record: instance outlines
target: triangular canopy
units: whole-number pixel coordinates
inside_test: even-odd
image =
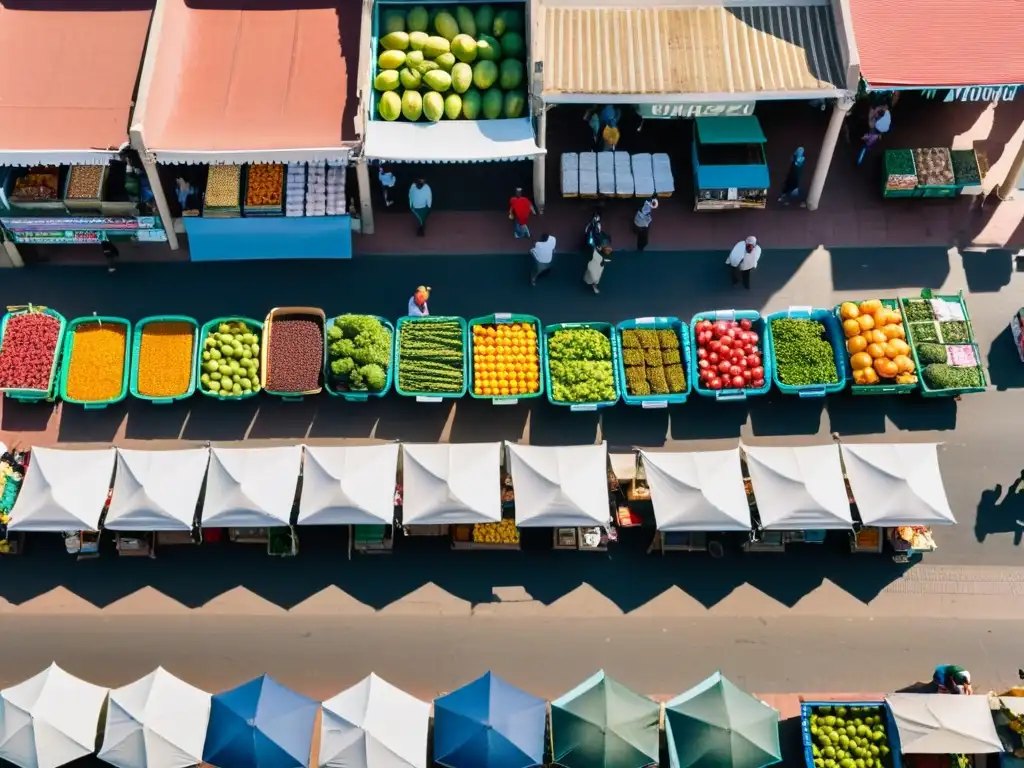
[[[943,484],[938,458],[938,445],[934,443],[918,444],[841,444],[842,455],[853,496],[856,501],[862,522],[868,526],[890,527],[923,525],[930,526],[956,523]]]
[[[516,524],[520,527],[582,527],[606,524],[610,517],[608,490],[608,475],[607,446],[604,442],[598,445],[590,445],[555,447],[507,443],[510,467],[515,494]]]
[[[762,529],[797,531],[852,528],[853,522],[838,449],[833,445],[825,446],[779,447],[763,447],[743,446]]]
[[[82,680],[66,672],[54,663],[48,668],[23,683],[0,691],[0,758],[23,768],[54,768],[94,753],[99,729],[99,721],[108,690]]]
[[[885,697],[898,731],[901,749],[904,754],[981,754],[1002,752],[1004,748],[996,730],[988,697],[967,695],[894,693]]]
[[[474,443],[470,444],[403,444],[403,524],[411,525],[469,524],[499,522],[501,517],[500,443]]]
[[[521,690],[489,672],[476,680],[451,693],[434,700],[433,761],[448,768],[517,768],[538,765],[543,762],[546,715],[546,701]]]
[[[47,448],[32,448],[24,481],[12,511],[8,529],[12,531],[41,532],[57,532],[75,530],[97,530],[110,488],[115,462],[115,448],[92,450],[67,450]]]
[[[205,448],[153,451],[117,449],[117,469],[110,506],[104,524],[105,528],[113,530],[148,531],[191,531],[202,486],[209,460],[209,450]]]
[[[202,760],[222,768],[305,768],[309,763],[314,724],[319,704],[281,685],[265,674],[240,686],[212,697],[210,717]]]
[[[750,510],[743,480],[739,448],[729,450],[686,453],[641,452],[658,530],[665,531],[745,531],[751,528]]]
[[[153,673],[131,684],[111,691],[102,745],[98,754],[99,758],[119,768],[187,768],[201,763],[211,706],[211,695],[193,686],[158,667]]]
[[[779,734],[779,712],[731,683],[719,671],[665,705],[665,724],[671,768],[759,768],[779,762],[781,758]]]
[[[203,527],[218,528],[284,527],[289,525],[302,462],[302,445],[277,447],[239,448],[212,448],[202,515]]]
[[[427,745],[430,705],[408,694],[371,673],[360,682],[323,703],[319,759],[319,768],[426,768]]]
[[[297,523],[301,525],[370,525],[391,524],[394,518],[394,496],[399,450],[398,443],[377,445],[333,447],[305,446],[302,488]]]
[[[659,762],[659,733],[660,705],[607,677],[603,670],[551,703],[551,724],[554,762],[566,768],[638,768]]]

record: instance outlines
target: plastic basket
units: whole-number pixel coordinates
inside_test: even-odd
[[[892,761],[892,768],[902,768],[901,751],[898,731],[889,707],[884,701],[801,701],[801,733],[805,764],[806,768],[815,768],[813,753],[813,742],[810,730],[810,717],[814,709],[824,706],[839,707],[868,707],[879,708],[884,712],[887,739]]]
[[[315,388],[301,392],[281,392],[268,389],[270,344],[274,320],[283,316],[309,316],[319,322],[322,341],[326,347],[326,338],[325,327],[326,317],[323,310],[315,307],[300,307],[290,306],[271,309],[264,320],[263,333],[261,340],[260,354],[261,358],[260,365],[261,388],[269,394],[276,396],[287,402],[300,402],[308,395],[319,394],[322,390],[322,382]],[[323,367],[321,363],[318,379],[323,379]]]
[[[440,402],[445,399],[457,399],[463,397],[468,390],[469,372],[469,360],[472,352],[468,337],[468,324],[464,318],[452,316],[437,316],[415,317],[405,316],[398,319],[394,336],[394,351],[392,357],[396,371],[394,382],[395,391],[400,395],[408,397],[414,397],[420,402]],[[449,393],[421,393],[404,390],[400,385],[397,369],[400,364],[400,337],[404,326],[411,323],[428,323],[430,322],[456,322],[460,325],[463,335],[463,385],[460,391]]]
[[[770,389],[774,372],[772,359],[768,352],[766,337],[765,320],[761,314],[754,310],[715,310],[695,314],[690,323],[689,331],[691,347],[697,350],[696,323],[705,320],[716,321],[751,320],[752,330],[759,334],[762,363],[765,370],[765,385],[759,388],[711,390],[703,386],[697,376],[696,354],[691,356],[690,375],[694,393],[722,401],[744,400],[748,397],[766,394]]]
[[[198,352],[195,356],[196,378],[197,389],[200,394],[223,401],[233,401],[244,400],[258,395],[260,390],[252,390],[236,395],[227,395],[220,392],[213,392],[205,388],[201,380],[203,359],[201,355],[208,335],[214,328],[222,323],[237,322],[245,323],[262,341],[262,330],[265,323],[251,318],[239,316],[226,316],[212,319],[204,324],[198,333]]]
[[[911,324],[905,322],[907,336],[918,377],[921,395],[925,397],[957,397],[963,394],[975,393],[985,391],[988,382],[983,366],[979,364],[977,368],[981,376],[982,386],[978,387],[942,389],[938,390],[929,388],[924,379],[923,370],[918,356],[917,347],[911,329]],[[925,300],[938,299],[959,304],[962,308],[968,331],[968,339],[966,343],[975,347],[976,356],[980,363],[981,357],[977,345],[972,324],[962,290],[955,294],[935,295],[928,288],[921,292],[920,298]],[[905,310],[906,299],[900,298],[901,309]]]
[[[877,395],[908,394],[913,392],[919,388],[919,384],[908,384],[884,383],[860,385],[853,382],[852,371],[849,354],[845,352],[845,340],[844,342],[844,352],[842,356],[847,378],[851,383],[850,389],[852,394],[856,396],[863,395]],[[882,306],[892,310],[901,310],[902,308],[898,299],[881,299]],[[834,308],[833,314],[842,332],[841,303]],[[905,319],[901,321],[909,343],[909,327]],[[858,306],[862,301],[854,301]]]
[[[2,350],[3,339],[6,333],[7,324],[10,318],[16,315],[39,312],[49,315],[58,319],[60,323],[51,371],[46,390],[5,388],[0,390],[8,397],[19,402],[26,402],[53,401],[62,350],[63,340],[67,324],[66,319],[59,313],[48,308],[29,305],[28,306],[11,309],[5,314],[0,322],[0,350]]]
[[[582,323],[566,323],[551,325],[544,327],[542,338],[542,344],[545,351],[543,374],[548,401],[553,405],[564,407],[568,407],[571,411],[580,412],[592,411],[614,405],[618,402],[622,389],[618,371],[619,367],[617,349],[614,342],[615,330],[613,324],[601,322],[584,322]],[[550,335],[560,330],[575,329],[587,328],[599,331],[608,337],[611,345],[613,384],[615,395],[614,399],[595,403],[573,403],[556,400],[553,395],[550,370],[550,360],[547,354],[548,339]]]
[[[132,331],[130,322],[125,318],[95,315],[77,318],[68,323],[64,337],[61,371],[59,381],[59,396],[64,402],[81,405],[86,409],[101,409],[124,400],[128,393],[131,368]],[[88,324],[107,325],[119,325],[125,327],[125,349],[121,389],[118,395],[105,400],[89,401],[74,399],[67,394],[67,382],[73,353],[75,330]]]
[[[390,391],[394,379],[395,359],[394,348],[395,328],[389,321],[382,317],[374,315],[368,315],[379,321],[388,331],[391,337],[391,341],[389,345],[389,362],[386,372],[387,376],[385,384],[381,390],[375,392],[365,391],[347,391],[334,389],[330,383],[329,359],[328,352],[329,340],[327,335],[334,322],[333,317],[327,319],[325,325],[324,366],[323,374],[324,378],[324,389],[329,395],[342,398],[352,402],[365,402],[371,397],[382,397]]]
[[[692,389],[692,379],[690,371],[691,349],[688,328],[676,317],[646,317],[622,321],[615,327],[612,342],[616,350],[616,359],[617,375],[620,383],[622,400],[628,405],[646,408],[664,408],[671,404],[685,403]],[[672,330],[680,341],[681,364],[687,377],[684,392],[671,394],[630,395],[626,381],[625,366],[621,335],[622,331],[634,329]]]
[[[537,350],[539,371],[538,382],[538,391],[534,393],[519,394],[512,396],[478,395],[474,393],[475,385],[475,376],[474,367],[471,359],[468,367],[470,378],[468,392],[471,398],[489,400],[496,405],[509,405],[517,403],[520,399],[533,399],[541,397],[545,391],[544,377],[543,373],[546,363],[546,345],[542,343],[542,326],[540,320],[534,316],[510,313],[496,313],[487,316],[471,319],[468,323],[468,338],[472,340],[474,327],[482,325],[498,325],[503,324],[526,323],[533,325],[537,332]]]
[[[764,341],[765,351],[764,357],[771,360],[771,374],[774,385],[784,394],[796,395],[802,398],[818,398],[841,391],[845,388],[847,379],[846,372],[847,365],[844,334],[833,313],[826,309],[817,309],[809,307],[791,307],[785,311],[773,313],[767,316]],[[805,319],[822,323],[832,349],[839,381],[833,384],[789,385],[782,383],[779,378],[774,346],[774,339],[771,325],[773,320],[782,318]]]
[[[189,397],[195,392],[197,379],[197,367],[195,363],[198,357],[199,339],[199,326],[197,321],[191,317],[174,315],[162,315],[146,317],[136,323],[132,337],[132,358],[130,382],[130,391],[133,397],[151,402],[155,404],[169,404]],[[139,355],[143,332],[146,326],[153,323],[183,323],[191,326],[193,334],[192,357],[190,364],[190,378],[189,385],[185,392],[171,397],[155,397],[142,394],[138,389],[138,377]]]

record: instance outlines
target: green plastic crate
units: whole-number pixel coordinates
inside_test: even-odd
[[[457,399],[463,397],[468,390],[469,372],[469,363],[472,352],[468,337],[468,324],[464,318],[452,316],[438,316],[416,317],[405,316],[398,319],[394,336],[394,350],[393,357],[395,370],[394,383],[395,390],[400,396],[413,397],[422,402],[438,402],[445,399]],[[460,325],[463,335],[463,385],[460,391],[449,393],[422,393],[406,391],[400,385],[400,377],[397,370],[400,365],[400,340],[403,327],[411,323],[428,323],[431,322],[456,322]]]
[[[475,387],[475,373],[472,359],[470,359],[468,367],[470,378],[468,390],[469,396],[476,399],[489,400],[496,405],[503,405],[514,404],[523,399],[533,399],[541,397],[545,390],[543,372],[545,368],[546,351],[542,341],[542,326],[540,320],[534,316],[511,313],[497,313],[487,316],[471,319],[468,324],[468,338],[472,344],[473,334],[473,327],[481,325],[493,325],[523,323],[533,324],[537,334],[538,374],[538,391],[534,393],[519,394],[511,396],[476,395],[474,391]]]
[[[567,407],[573,412],[593,411],[613,406],[617,403],[620,398],[623,387],[619,374],[620,365],[617,352],[618,348],[614,341],[615,328],[611,323],[597,322],[584,322],[580,323],[564,323],[545,326],[542,335],[542,344],[545,350],[545,364],[543,368],[543,375],[549,403],[556,406]],[[572,403],[555,399],[553,395],[550,368],[550,361],[547,356],[548,339],[554,332],[575,328],[581,329],[586,328],[596,330],[606,335],[609,339],[611,346],[611,362],[613,378],[614,398],[606,401],[590,403]]]
[[[860,385],[853,383],[852,370],[850,362],[850,355],[846,352],[844,342],[844,352],[843,356],[846,368],[847,378],[850,382],[850,390],[853,395],[876,395],[909,394],[920,388],[920,384],[912,384],[880,383],[872,385]],[[899,299],[880,299],[883,306],[892,310],[903,310]],[[843,320],[841,316],[841,304],[835,306],[834,312],[841,329]],[[908,324],[905,319],[901,321],[909,343],[911,346]],[[860,304],[863,300],[854,300],[853,303]]]
[[[368,315],[380,321],[391,335],[389,363],[387,367],[387,377],[384,387],[380,390],[375,392],[365,391],[352,391],[336,390],[331,386],[328,349],[330,342],[328,333],[334,322],[334,317],[327,318],[325,325],[324,364],[323,374],[325,391],[332,396],[339,397],[351,402],[363,402],[368,401],[370,397],[382,397],[390,391],[394,380],[395,363],[396,363],[394,350],[395,328],[388,320],[380,316]]]
[[[195,372],[195,379],[197,390],[200,394],[223,401],[235,401],[248,399],[259,394],[259,389],[251,390],[238,395],[229,396],[219,392],[213,392],[205,388],[201,381],[202,353],[205,341],[212,329],[222,323],[235,322],[243,322],[262,340],[263,322],[248,317],[236,316],[226,316],[212,319],[203,325],[198,334],[197,352],[194,356]]]
[[[55,398],[55,392],[64,336],[67,324],[66,319],[59,313],[48,308],[29,305],[25,307],[9,310],[0,322],[0,350],[1,350],[9,319],[14,316],[34,312],[42,312],[58,319],[60,323],[48,386],[46,390],[24,389],[0,389],[8,397],[19,402],[38,402],[42,401],[53,402]]]
[[[923,370],[918,355],[915,341],[912,337],[909,323],[904,323],[908,333],[908,339],[919,380],[921,394],[925,397],[958,397],[963,394],[982,392],[987,388],[987,379],[983,365],[979,364],[978,369],[983,385],[979,387],[945,389],[937,390],[929,388],[924,379]],[[974,346],[976,356],[980,364],[981,356],[976,341],[971,321],[962,290],[955,294],[936,295],[930,289],[926,289],[921,292],[920,298],[926,300],[937,299],[960,304],[968,329],[969,339],[966,345]],[[901,298],[901,309],[905,310],[905,303],[909,300]]]
[[[61,371],[59,381],[59,396],[64,402],[81,405],[86,409],[101,409],[124,400],[128,394],[131,366],[131,348],[132,334],[131,323],[126,318],[93,315],[77,318],[68,323],[64,337]],[[125,353],[123,367],[121,391],[114,397],[106,400],[94,401],[85,401],[72,398],[67,394],[67,383],[73,352],[75,330],[88,324],[107,325],[119,325],[125,327]]]
[[[144,318],[136,323],[132,338],[132,360],[130,382],[130,391],[133,397],[157,404],[169,404],[189,397],[195,393],[197,378],[197,367],[195,363],[198,357],[199,339],[199,324],[194,318],[175,315],[159,315]],[[185,392],[179,395],[171,397],[154,397],[142,394],[138,390],[138,376],[139,354],[143,331],[147,325],[160,322],[171,323],[183,323],[191,326],[193,334],[192,357],[190,364],[190,380],[189,385]]]

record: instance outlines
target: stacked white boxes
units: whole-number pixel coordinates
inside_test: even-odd
[[[579,153],[579,195],[583,197],[596,197],[598,193],[597,157],[594,152]]]
[[[645,198],[654,197],[655,191],[654,175],[651,154],[647,153],[638,153],[631,156],[631,167],[633,179],[635,196]]]
[[[326,170],[324,161],[309,162],[307,172],[307,192],[305,206],[305,216],[326,216]]]
[[[608,151],[603,151],[597,154],[597,170],[598,194],[605,196],[613,196],[615,193],[615,153]]]
[[[579,157],[576,153],[563,153],[561,156],[561,189],[563,197],[577,197],[580,192]]]
[[[304,213],[304,206],[306,190],[306,167],[304,163],[290,163],[287,167],[286,175],[285,204],[285,217],[302,217]]]
[[[347,211],[346,186],[346,165],[341,161],[331,161],[328,165],[326,179],[326,216],[344,215]]]
[[[630,157],[626,152],[614,152],[615,195],[619,197],[633,197],[634,193],[634,178],[632,173]]]
[[[674,192],[674,180],[669,156],[664,153],[657,153],[652,156],[653,173],[655,192],[659,197],[670,197]]]

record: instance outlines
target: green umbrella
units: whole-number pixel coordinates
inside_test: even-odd
[[[638,768],[659,763],[659,735],[660,705],[630,690],[608,677],[602,671],[551,703],[551,722],[554,762],[566,768]]]
[[[671,768],[758,768],[780,762],[781,758],[779,738],[779,712],[734,685],[721,674],[717,672],[704,681],[666,704],[666,730]]]

